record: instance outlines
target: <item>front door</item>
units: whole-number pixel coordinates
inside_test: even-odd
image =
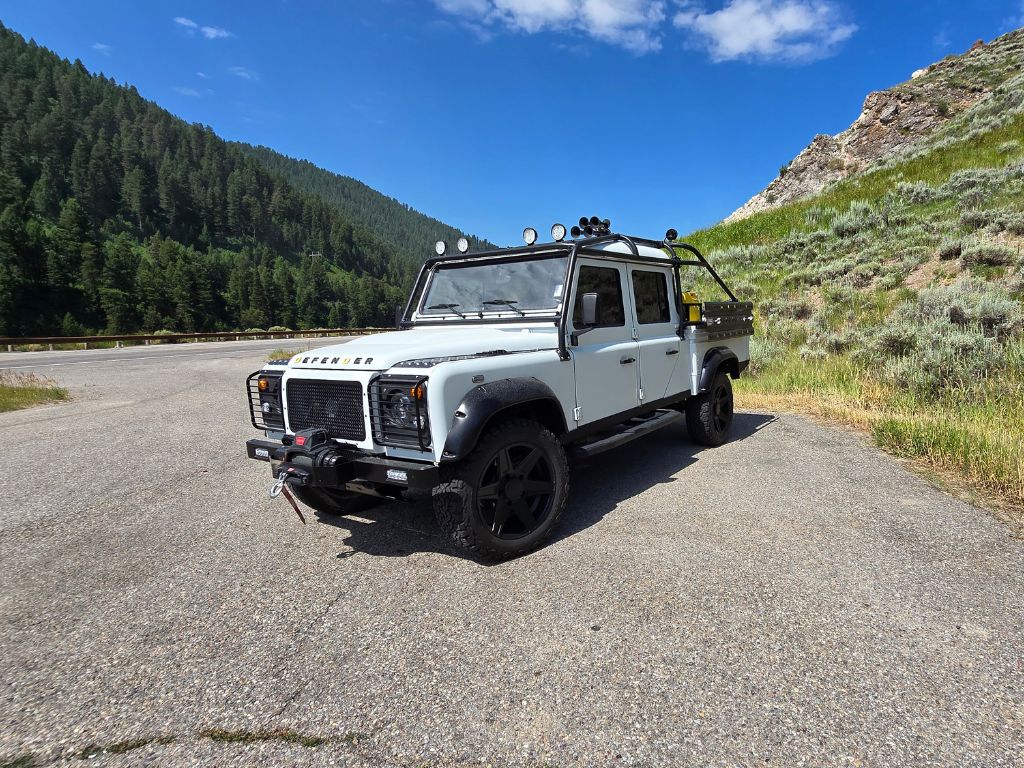
[[[688,362],[683,358],[681,341],[677,334],[678,324],[677,308],[674,301],[670,300],[673,290],[669,268],[630,266],[629,271],[634,301],[639,349],[640,373],[640,393],[641,403],[645,404],[667,397],[670,393],[671,382],[675,379],[677,389],[679,382],[686,381],[677,375],[681,369],[688,369]]]
[[[639,403],[639,346],[635,339],[631,293],[627,286],[627,265],[581,258],[577,264],[572,301],[573,312],[568,331],[586,331],[577,337],[577,344],[570,347],[573,360],[576,384],[576,428],[636,408]],[[597,325],[590,330],[582,329],[582,294],[595,293],[599,296]]]

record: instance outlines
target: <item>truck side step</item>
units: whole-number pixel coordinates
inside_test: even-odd
[[[673,410],[659,410],[651,415],[632,419],[619,425],[619,431],[614,433],[577,446],[575,451],[582,457],[590,457],[623,445],[633,440],[649,434],[684,418],[683,413]]]

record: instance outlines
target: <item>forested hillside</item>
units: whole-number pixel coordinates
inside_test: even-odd
[[[819,193],[762,210],[689,236],[729,279],[737,293],[756,302],[757,334],[752,344],[751,377],[740,382],[738,400],[743,407],[807,410],[869,428],[879,443],[897,454],[922,460],[985,492],[1024,508],[1024,97],[1024,29],[931,67],[915,79],[919,87],[931,77],[956,77],[956,88],[983,96],[951,106],[941,122],[915,137],[907,135],[901,149],[882,152],[872,164],[825,186]],[[864,134],[884,135],[886,113],[857,121]],[[900,109],[914,109],[912,102],[903,100]]]
[[[465,233],[417,211],[395,199],[386,196],[355,179],[327,171],[307,161],[288,157],[263,146],[255,147],[241,143],[234,143],[240,150],[259,161],[264,168],[287,179],[295,188],[312,193],[333,206],[347,219],[371,231],[406,260],[422,261],[424,247],[441,238],[452,244]],[[488,242],[467,234],[473,251],[493,246]]]
[[[295,186],[204,126],[188,124],[140,96],[135,89],[89,73],[80,62],[71,63],[0,25],[0,336],[172,330],[190,331],[282,325],[292,327],[390,324],[418,265],[413,249],[395,249],[393,230],[383,239],[371,230],[378,220],[364,216],[362,225],[331,200]],[[436,233],[426,224],[415,229],[426,253],[433,240],[452,231],[438,222]]]

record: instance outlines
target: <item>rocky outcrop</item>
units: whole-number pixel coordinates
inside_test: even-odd
[[[725,220],[732,221],[819,193],[826,187],[852,174],[863,170],[921,141],[946,122],[981,100],[997,85],[1020,70],[1024,62],[1024,29],[997,38],[988,46],[981,40],[962,56],[953,56],[914,73],[911,80],[894,88],[869,94],[859,117],[847,130],[835,136],[820,135],[780,172],[779,177]]]

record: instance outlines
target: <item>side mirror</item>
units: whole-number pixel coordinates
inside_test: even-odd
[[[585,327],[590,328],[596,326],[599,313],[599,295],[596,293],[587,293],[582,295],[581,299],[582,313],[582,322]]]

